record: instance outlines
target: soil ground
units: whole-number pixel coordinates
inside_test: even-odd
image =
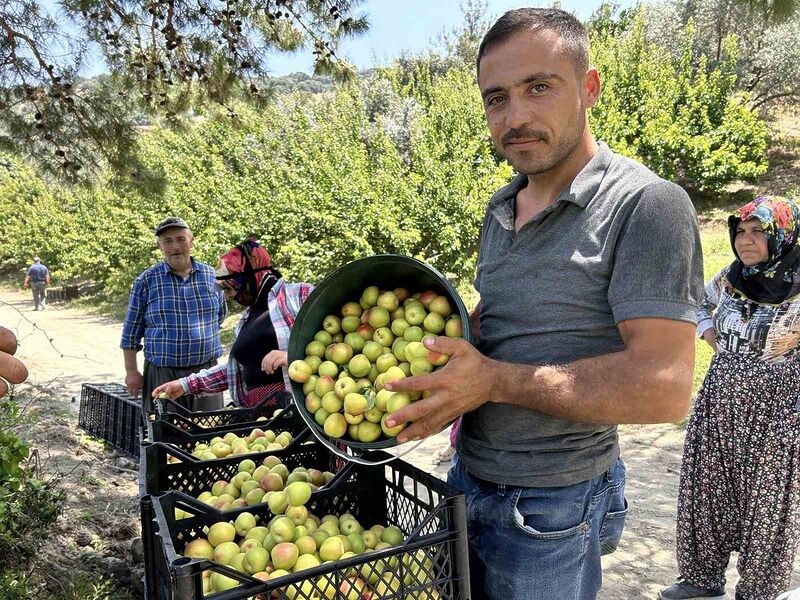
[[[118,343],[122,325],[116,321],[62,305],[50,305],[46,311],[33,312],[28,295],[15,290],[0,290],[0,322],[16,331],[20,339],[19,357],[27,363],[31,373],[29,381],[18,388],[18,396],[24,403],[38,393],[30,408],[37,411],[34,425],[19,432],[38,449],[45,471],[63,473],[61,484],[67,491],[67,506],[54,531],[45,556],[52,566],[52,586],[64,585],[69,575],[105,559],[122,559],[132,571],[114,562],[124,580],[133,587],[142,569],[135,551],[131,553],[132,540],[139,535],[136,473],[117,454],[83,434],[77,427],[81,382],[122,382],[124,375]],[[617,553],[604,558],[604,583],[601,600],[643,600],[656,598],[658,589],[675,578],[674,523],[677,484],[684,430],[677,425],[624,427],[621,432],[622,454],[628,466],[627,493],[630,509],[626,530]],[[406,457],[414,465],[445,478],[447,465],[434,464],[433,454],[448,442],[445,432],[427,440]],[[737,579],[733,559],[729,571],[729,592]],[[794,585],[800,585],[800,568],[795,569]]]

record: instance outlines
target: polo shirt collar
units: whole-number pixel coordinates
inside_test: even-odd
[[[582,208],[586,207],[596,194],[613,157],[613,153],[605,142],[599,142],[597,152],[567,187],[557,196],[556,203],[563,200],[569,201]]]
[[[598,151],[567,187],[559,193],[555,201],[556,204],[562,201],[571,202],[584,210],[596,194],[613,157],[613,151],[603,142],[598,142]],[[514,230],[514,201],[518,192],[528,185],[527,175],[518,174],[505,186],[496,192],[490,201],[490,211],[504,228],[510,230]]]

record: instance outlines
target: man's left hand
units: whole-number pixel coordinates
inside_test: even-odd
[[[399,423],[410,422],[412,423],[398,435],[398,443],[421,439],[440,431],[461,414],[472,410],[490,400],[497,363],[483,355],[465,340],[442,337],[425,340],[424,345],[430,351],[448,355],[450,359],[444,367],[428,375],[406,378],[388,383],[385,387],[391,391],[429,391],[430,395],[396,411],[387,417],[387,426],[391,427]]]

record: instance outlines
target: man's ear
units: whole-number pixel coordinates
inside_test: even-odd
[[[589,108],[593,107],[598,101],[601,91],[601,83],[598,71],[595,67],[590,67],[585,73],[582,84],[583,86],[583,91],[586,107]]]

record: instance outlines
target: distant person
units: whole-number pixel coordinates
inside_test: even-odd
[[[161,222],[155,230],[158,246],[164,257],[163,261],[140,274],[134,282],[131,293],[120,346],[123,350],[126,374],[125,383],[130,394],[136,397],[141,390],[145,414],[152,409],[152,390],[164,383],[215,366],[222,353],[220,326],[227,313],[225,297],[216,284],[213,267],[192,259],[193,234],[184,220],[177,217],[170,217]],[[194,412],[222,408],[222,394],[199,397],[186,395],[176,400]],[[143,375],[138,369],[137,352],[144,349]]]
[[[13,356],[17,349],[17,341],[16,337],[12,331],[4,327],[0,326],[0,397],[5,396],[9,390],[9,383],[13,384],[17,384],[21,383],[27,379],[28,373],[27,369],[21,361]]]
[[[698,333],[715,352],[690,416],[685,439],[678,495],[677,528],[677,559],[680,578],[675,584],[661,591],[659,599],[672,600],[727,598],[725,574],[732,552],[738,552],[736,600],[771,600],[789,588],[797,548],[800,538],[800,298],[800,207],[792,199],[761,196],[735,211],[727,221],[734,260],[707,283],[698,318]]]
[[[275,394],[289,389],[287,352],[290,333],[299,309],[313,289],[312,285],[305,283],[285,283],[281,274],[273,265],[268,251],[252,238],[231,249],[220,257],[215,276],[227,297],[246,307],[235,330],[235,339],[227,363],[164,384],[153,390],[153,398],[164,391],[171,399],[188,393],[200,395],[221,392],[228,389],[236,404],[242,406],[253,406],[268,399],[276,408],[280,406],[280,397]]]
[[[48,268],[41,263],[40,257],[36,256],[33,259],[33,264],[29,266],[23,284],[26,290],[29,286],[32,291],[34,306],[34,311],[45,310],[46,300],[46,289],[50,282],[50,276]]]

